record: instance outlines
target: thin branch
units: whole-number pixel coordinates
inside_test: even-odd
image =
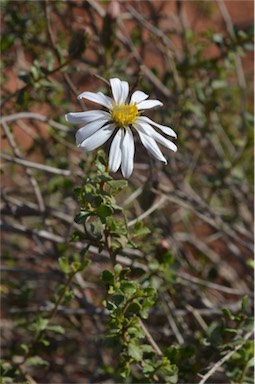
[[[155,341],[150,333],[140,318],[140,324],[143,331],[144,332],[147,339],[155,351],[159,356],[163,356],[162,352]]]
[[[62,60],[61,56],[59,52],[56,48],[56,44],[54,35],[51,23],[50,14],[50,1],[46,0],[45,5],[45,13],[47,24],[47,29],[51,45],[60,66],[62,65]],[[63,76],[67,84],[71,90],[75,97],[79,94],[79,93],[77,89],[73,83],[71,79],[67,73],[63,73]],[[84,108],[84,103],[82,100],[78,99],[78,101],[82,108]],[[65,65],[72,61],[72,58],[70,57]]]
[[[47,240],[51,241],[55,243],[66,244],[70,239],[69,235],[67,236],[62,236],[43,230],[32,229],[20,224],[14,223],[8,223],[3,220],[0,220],[0,226],[2,230],[7,232],[25,234],[32,238],[36,237],[43,240]],[[137,250],[132,250],[126,249],[122,251],[122,254],[117,254],[117,261],[127,266],[131,266],[132,265],[136,268],[140,268],[146,271],[148,268],[143,264],[133,260],[135,256],[142,257],[143,254]],[[96,256],[100,257],[100,261],[109,261],[109,256],[108,251],[102,250],[99,255],[98,247],[91,245],[89,251]],[[82,250],[87,244],[80,242],[76,242],[72,245],[77,249]]]
[[[226,26],[228,32],[231,37],[235,37],[235,32],[233,23],[231,17],[225,4],[223,0],[217,0],[217,3],[222,15],[225,22]],[[244,73],[242,66],[242,64],[239,54],[234,54],[235,60],[237,77],[240,88],[244,91],[246,90],[246,83]]]
[[[186,309],[193,315],[201,327],[204,332],[207,332],[208,328],[207,324],[206,323],[197,309],[188,304],[187,306],[186,304]]]
[[[38,184],[36,179],[32,176],[31,169],[26,168],[25,166],[25,171],[28,177],[30,183],[33,189],[38,203],[39,209],[42,212],[46,211],[45,210],[45,206],[41,191]],[[16,142],[7,124],[3,122],[3,126],[5,134],[13,151],[13,152],[19,161],[23,161],[20,150],[19,149]]]
[[[128,223],[128,227],[132,227],[136,222],[144,219],[150,215],[152,213],[163,205],[167,199],[163,194],[160,199],[146,211],[144,212],[138,217]]]
[[[221,285],[207,281],[198,278],[190,275],[186,273],[182,272],[178,273],[177,271],[177,275],[180,280],[186,280],[194,284],[201,285],[202,285],[210,289],[212,289],[227,293],[234,295],[241,296],[248,295],[252,295],[252,292],[246,291],[241,291],[237,289],[232,288]]]
[[[72,174],[73,173],[69,170],[66,170],[53,167],[47,166],[46,165],[28,161],[15,157],[13,157],[7,154],[3,153],[1,153],[0,156],[1,157],[4,159],[14,163],[19,164],[25,167],[30,168],[31,168],[47,172],[54,174],[65,176],[71,176]]]
[[[68,132],[70,131],[69,127],[68,127],[49,118],[41,114],[33,112],[19,112],[21,113],[17,113],[6,116],[2,116],[0,119],[0,124],[6,123],[20,119],[34,119],[47,123],[53,127],[59,130],[64,132]]]
[[[224,357],[214,364],[214,366],[208,371],[206,375],[204,375],[202,379],[199,383],[200,384],[204,384],[220,367],[227,361],[231,358],[234,353],[235,353],[240,349],[241,349],[245,342],[252,336],[254,331],[252,330],[244,336],[243,341],[232,350],[224,356]]]
[[[171,326],[173,332],[179,344],[183,345],[184,343],[184,339],[181,334],[177,325],[174,317],[173,314],[172,314],[175,308],[173,308],[174,306],[172,302],[172,301],[165,297],[167,295],[162,293],[161,296],[162,297],[164,306],[166,310],[166,316],[170,326]],[[176,314],[175,315],[177,318]]]
[[[132,53],[133,57],[140,66],[141,71],[154,86],[166,97],[170,100],[173,96],[171,91],[161,81],[144,63],[144,61],[135,47],[132,40],[128,34],[126,27],[120,18],[116,20],[121,30],[117,30],[116,35],[117,39]],[[88,0],[91,7],[95,9],[95,10],[101,17],[105,17],[105,12],[104,8],[100,6],[98,2],[94,0]]]
[[[231,227],[225,223],[222,219],[219,214],[214,211],[192,190],[186,191],[187,187],[183,185],[182,190],[175,188],[170,188],[167,186],[160,184],[159,190],[153,189],[151,190],[156,194],[162,195],[162,191],[165,195],[167,200],[177,203],[177,204],[189,209],[194,212],[197,216],[210,225],[223,233],[235,241],[238,239],[239,243],[247,249],[253,252],[253,235],[249,232],[239,226],[237,228],[233,225]],[[247,237],[245,241],[241,236]],[[251,240],[249,243],[249,239]]]

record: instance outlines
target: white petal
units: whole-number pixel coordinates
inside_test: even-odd
[[[143,101],[139,103],[137,103],[137,106],[138,110],[145,109],[149,109],[157,106],[161,106],[164,104],[158,100],[146,100],[144,101]]]
[[[121,103],[125,103],[128,97],[129,91],[129,86],[128,82],[124,81],[121,81],[122,87],[122,96]]]
[[[106,96],[100,92],[96,93],[88,92],[84,92],[78,96],[79,99],[84,98],[91,101],[99,104],[109,109],[112,107],[112,99]]]
[[[92,111],[86,111],[74,113],[69,113],[65,115],[65,119],[70,123],[78,124],[81,123],[88,123],[97,119],[101,117],[104,117],[109,116],[109,121],[110,119],[110,114],[107,112],[100,110],[94,110]]]
[[[113,100],[111,97],[105,95],[101,92],[97,92],[97,94],[102,96],[107,100],[108,100],[110,107],[112,107],[114,101]]]
[[[89,137],[80,144],[79,146],[88,151],[95,150],[93,149],[97,148],[102,145],[109,139],[112,134],[115,127],[115,125],[114,124],[110,124],[97,131],[91,136]]]
[[[170,127],[164,126],[153,121],[147,117],[145,116],[140,116],[137,118],[137,122],[146,122],[157,127],[166,134],[168,135],[176,138],[177,136],[176,134]]]
[[[119,129],[116,134],[112,142],[109,155],[109,170],[112,172],[117,172],[118,168],[119,169],[121,162],[121,142],[124,136],[124,130],[120,129]]]
[[[173,151],[177,151],[177,146],[169,140],[168,140],[160,134],[153,129],[150,125],[145,122],[135,123],[133,125],[135,129],[139,130],[146,135],[149,136],[155,140],[159,143]]]
[[[117,78],[112,78],[114,79],[110,79],[111,89],[112,87],[112,93],[116,104],[121,104],[125,103],[128,96],[129,90],[129,86],[127,82],[125,81],[121,81],[121,80]]]
[[[125,178],[129,178],[133,170],[134,152],[135,149],[133,135],[130,129],[131,128],[126,128],[126,132],[121,145],[122,154],[121,165],[121,169],[122,173]]]
[[[82,143],[85,140],[92,135],[101,128],[102,128],[104,124],[105,124],[110,121],[109,120],[108,118],[101,118],[89,123],[83,127],[80,128],[76,133],[76,144],[78,145]]]
[[[130,103],[134,103],[132,102],[138,103],[142,101],[143,101],[149,97],[150,96],[145,93],[141,91],[138,90],[134,92],[131,97]]]
[[[154,139],[144,134],[140,131],[138,129],[138,133],[142,142],[142,143],[147,150],[157,159],[164,162],[166,165],[167,163],[167,161],[163,155],[157,144]]]

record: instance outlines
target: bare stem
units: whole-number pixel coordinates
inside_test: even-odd
[[[232,350],[224,356],[224,357],[214,364],[214,366],[208,371],[206,375],[204,375],[202,379],[199,383],[199,384],[203,384],[220,368],[225,362],[231,358],[233,354],[237,352],[238,350],[242,348],[243,344],[251,337],[254,331],[252,330],[244,336],[242,343],[238,345]]]

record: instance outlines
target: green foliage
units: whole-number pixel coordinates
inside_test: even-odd
[[[128,242],[128,232],[125,218],[122,213],[122,207],[117,204],[115,196],[121,192],[127,185],[126,180],[114,180],[106,171],[106,159],[104,153],[99,151],[96,158],[95,163],[99,173],[92,178],[87,178],[83,187],[79,187],[75,189],[75,194],[81,205],[81,213],[75,216],[75,222],[83,225],[84,233],[75,231],[73,239],[81,239],[86,240],[91,244],[95,244],[99,246],[99,250],[107,249],[114,260],[116,252],[125,247]]]
[[[231,358],[226,361],[226,375],[236,382],[241,383],[245,382],[250,383],[252,382],[253,368],[254,370],[253,360],[254,354],[254,341],[246,338],[247,334],[252,334],[254,324],[254,320],[250,308],[249,297],[243,297],[241,307],[238,312],[234,314],[228,309],[222,309],[225,316],[222,320],[222,324],[218,327],[212,329],[208,339],[209,343],[215,347],[221,349],[221,355],[224,356],[230,352],[235,351]]]
[[[128,275],[131,270],[127,268],[123,269],[119,264],[115,264],[114,272],[105,269],[102,273],[102,279],[108,290],[109,298],[103,303],[109,312],[110,320],[107,327],[108,331],[104,344],[107,348],[111,347],[120,357],[116,368],[119,373],[120,377],[126,378],[132,376],[137,381],[146,380],[146,382],[158,382],[177,383],[177,367],[171,364],[168,358],[159,354],[151,344],[146,343],[146,333],[141,319],[147,319],[149,316],[149,312],[156,300],[156,290],[149,286],[144,288],[138,283],[129,279]],[[117,380],[120,378],[115,374]]]

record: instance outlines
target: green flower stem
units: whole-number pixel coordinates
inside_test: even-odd
[[[111,240],[107,229],[104,230],[105,240],[105,246],[109,254],[111,262],[112,262],[113,267],[115,266],[116,262],[116,258],[117,254],[116,252],[112,250],[111,244]]]
[[[58,307],[63,299],[67,290],[71,283],[73,278],[77,272],[78,271],[75,271],[70,274],[66,283],[64,287],[63,291],[56,302],[54,307],[48,319],[50,322],[55,315],[57,311]]]

